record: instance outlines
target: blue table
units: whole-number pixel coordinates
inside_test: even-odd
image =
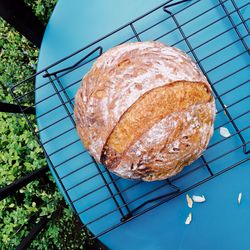
[[[249,79],[249,56],[242,41],[243,39],[246,46],[250,45],[246,27],[249,23],[249,6],[246,1],[237,1],[238,13],[233,5],[234,1],[228,0],[226,8],[232,13],[232,20],[238,25],[240,36],[236,32],[227,17],[215,23],[215,19],[226,15],[218,0],[205,0],[201,2],[192,0],[193,5],[185,12],[180,12],[176,17],[181,25],[206,10],[206,14],[182,27],[185,34],[191,34],[200,29],[199,33],[188,38],[193,47],[197,47],[196,53],[216,90],[226,104],[228,112],[234,119],[239,131],[235,130],[217,98],[218,113],[215,124],[216,129],[209,147],[204,156],[214,174],[228,167],[241,163],[235,168],[191,190],[188,194],[206,195],[207,201],[202,204],[195,204],[192,209],[193,220],[190,225],[183,224],[190,211],[186,204],[185,193],[153,209],[98,238],[110,248],[115,250],[140,249],[146,250],[171,249],[250,249],[250,239],[249,235],[250,225],[250,157],[247,153],[250,136],[249,123],[250,92]],[[76,82],[91,68],[91,62],[72,73],[63,77],[60,82],[65,89],[63,92],[58,84],[46,84],[47,79],[37,75],[36,88],[37,118],[40,136],[49,159],[52,173],[66,200],[73,200],[75,209],[84,224],[88,224],[88,228],[97,235],[120,221],[121,216],[112,199],[108,199],[109,193],[106,187],[93,191],[104,183],[90,157],[84,149],[73,126],[72,114],[67,115],[67,110],[72,113],[72,106],[66,96],[73,98],[80,83]],[[54,10],[46,29],[40,51],[38,69],[40,70],[83,47],[166,1],[159,0],[128,0],[124,1],[110,0],[103,1],[97,0],[88,1],[76,0],[72,1],[60,0]],[[133,35],[131,29],[124,29],[118,34],[99,43],[54,67],[50,72],[72,65],[92,50],[100,46],[105,50],[119,43],[127,37]],[[190,185],[210,176],[205,166],[182,178],[177,179],[172,182],[183,190]],[[123,198],[128,202],[139,195],[158,187],[166,182],[143,183],[125,193]],[[176,26],[172,18],[151,31],[140,34],[141,40],[150,40]],[[138,31],[142,30],[150,24],[166,18],[168,14],[159,9],[142,22],[138,21],[135,25]],[[180,39],[181,33],[177,30],[162,38],[162,42],[173,44]],[[147,197],[129,204],[130,209],[135,208],[147,199],[153,199],[156,194],[151,192]],[[219,127],[223,125],[229,129],[232,136],[226,139],[219,134]],[[137,182],[121,179],[116,183],[121,190]],[[157,191],[157,197],[171,191],[171,187],[165,185]],[[204,163],[199,159],[182,173],[186,173]],[[121,198],[117,195],[117,201],[121,208],[122,213],[126,214],[126,207],[122,205]],[[183,41],[175,46],[188,51],[187,43]],[[237,199],[239,191],[243,193],[242,203],[238,206]],[[200,44],[214,36],[218,37],[205,45]],[[103,218],[92,223],[88,223],[102,214]],[[211,56],[213,50],[222,48],[227,47]],[[111,215],[103,216],[110,210],[116,210]],[[101,199],[106,200],[98,205],[93,205]],[[111,184],[111,192],[116,192],[115,186]],[[172,9],[177,11],[183,7],[176,6]],[[239,13],[246,22],[242,25]],[[89,162],[88,166],[82,169],[79,167]],[[80,182],[94,175],[88,182]],[[67,190],[66,194],[62,189],[62,183]],[[150,202],[144,209],[155,204]],[[201,28],[212,22],[208,28]],[[228,29],[222,36],[217,35]],[[110,180],[106,172],[103,176]],[[245,141],[240,140],[239,132]],[[51,92],[56,95],[50,98]],[[186,7],[191,3],[183,3]],[[242,146],[246,146],[244,154]],[[63,101],[66,106],[60,106]],[[56,94],[59,90],[60,97]],[[56,173],[52,168],[53,163]],[[101,171],[106,171],[101,167]]]

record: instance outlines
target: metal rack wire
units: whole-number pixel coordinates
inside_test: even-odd
[[[85,223],[84,228],[112,215],[114,218],[111,223],[105,224],[95,237],[98,237],[183,193],[196,187],[249,160],[250,149],[248,149],[250,124],[245,121],[250,118],[249,55],[249,40],[250,34],[248,25],[249,19],[244,16],[244,10],[248,7],[249,3],[238,5],[235,0],[216,0],[198,13],[194,14],[197,7],[202,9],[200,0],[194,1],[183,0],[179,1],[170,0],[129,23],[112,32],[19,83],[11,88],[11,94],[22,110],[34,135],[43,149],[48,161],[62,188],[66,198],[75,212],[80,218],[109,201],[113,201],[114,207],[93,216]],[[80,152],[75,146],[81,143],[79,137],[70,135],[75,132],[75,123],[73,115],[74,101],[74,95],[80,83],[83,69],[87,70],[96,58],[111,46],[111,41],[115,41],[112,46],[130,41],[142,41],[144,40],[159,40],[182,49],[192,56],[210,82],[217,104],[217,115],[219,122],[215,123],[215,134],[223,126],[230,127],[231,134],[230,138],[214,137],[203,156],[196,162],[179,174],[165,181],[152,185],[138,181],[126,181],[126,186],[121,184],[125,181],[112,174],[93,160],[82,147]],[[92,181],[98,177],[100,179],[92,190],[82,188],[79,195],[74,197],[74,191],[82,185]],[[19,89],[36,79],[36,87],[21,95]],[[78,201],[85,200],[94,195],[96,197],[94,201],[84,208],[78,206]],[[65,137],[65,144],[57,147],[53,150],[48,150],[47,145],[52,144]],[[25,113],[30,107],[35,107],[39,112],[36,118]],[[137,188],[147,185],[146,189],[138,195],[131,195]],[[58,161],[65,150],[72,153],[65,159]],[[72,184],[71,176],[81,175],[81,178]],[[211,20],[204,22],[204,18],[211,14],[217,13]],[[67,173],[59,171],[65,166],[69,168]],[[106,190],[109,195],[100,195],[100,190]],[[63,115],[54,117],[55,112],[60,110]],[[57,126],[61,126],[56,134],[50,132],[51,129],[57,130]],[[38,131],[35,126],[35,118],[40,124]],[[205,170],[202,175],[192,176],[201,170]],[[43,120],[52,120],[49,124],[44,125]],[[34,102],[25,108],[21,105]],[[83,161],[76,161],[80,157],[85,157]],[[68,167],[68,163],[74,164],[74,168]],[[221,32],[216,32],[218,24]],[[223,167],[215,167],[223,162]],[[88,169],[96,169],[90,173]],[[231,63],[237,67],[230,67]],[[42,98],[38,99],[38,92]],[[229,159],[230,164],[224,162]],[[229,102],[226,107],[225,100]]]

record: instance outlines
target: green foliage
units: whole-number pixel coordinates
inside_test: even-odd
[[[40,21],[45,24],[48,20],[55,5],[57,1],[58,0],[35,0],[29,1],[31,0],[25,0],[24,2],[30,7],[31,7],[33,11]]]
[[[32,182],[12,196],[0,201],[0,250],[8,250],[15,249],[20,242],[28,233],[33,225],[39,221],[39,216],[45,216],[51,219],[45,229],[36,238],[29,249],[84,249],[84,243],[88,237],[86,231],[80,231],[78,223],[70,208],[68,208],[51,177],[49,175],[49,182],[44,179],[40,179]],[[0,188],[4,187],[29,172],[47,165],[42,151],[28,127],[25,119],[20,115],[0,113]],[[7,88],[24,79],[35,72],[39,50],[10,26],[2,19],[0,19],[0,96],[0,101],[11,103],[13,100],[9,93]],[[31,7],[42,22],[46,23],[53,9],[56,0],[26,0],[25,2]],[[20,94],[32,89],[35,84],[32,82],[20,90]],[[28,99],[24,101],[28,103],[33,100]]]
[[[36,63],[39,50],[26,40],[26,38],[22,36],[11,27],[7,23],[0,19],[0,35],[1,33],[0,46],[1,50],[0,55],[1,60],[0,65],[0,86],[3,91],[0,95],[0,99],[7,95],[7,87],[23,79],[31,74],[35,72]],[[7,97],[7,101],[11,101],[9,97]],[[31,88],[31,85],[26,87]]]

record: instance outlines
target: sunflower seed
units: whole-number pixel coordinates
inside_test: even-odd
[[[201,203],[206,201],[206,200],[204,195],[201,196],[193,195],[192,198],[194,202]]]
[[[188,194],[186,194],[186,198],[187,202],[189,208],[192,208],[193,204],[193,200],[191,198]]]
[[[242,203],[241,202],[242,197],[242,193],[240,192],[238,196],[238,204]]]
[[[220,135],[227,138],[231,136],[230,132],[229,131],[226,127],[220,127]]]
[[[191,211],[186,219],[185,224],[188,225],[191,223],[192,219],[192,214]]]

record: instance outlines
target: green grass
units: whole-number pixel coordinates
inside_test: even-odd
[[[39,221],[40,216],[47,216],[50,220],[45,229],[36,238],[31,244],[30,249],[85,249],[89,243],[87,231],[80,231],[80,225],[70,208],[66,205],[51,176],[48,175],[49,182],[43,179],[34,181],[11,196],[5,199],[0,202],[0,250],[6,250],[15,249],[20,242],[28,233],[32,226]],[[38,169],[47,164],[42,151],[28,127],[23,115],[0,113],[0,188],[4,187],[23,176],[28,172]],[[12,86],[16,83],[35,73],[39,49],[34,46],[24,37],[2,19],[0,19],[0,96],[0,101],[12,103],[13,101],[8,91],[8,87]],[[34,12],[43,23],[46,23],[57,0],[27,0],[26,3],[31,6]],[[26,91],[33,86],[27,85],[22,91]]]

